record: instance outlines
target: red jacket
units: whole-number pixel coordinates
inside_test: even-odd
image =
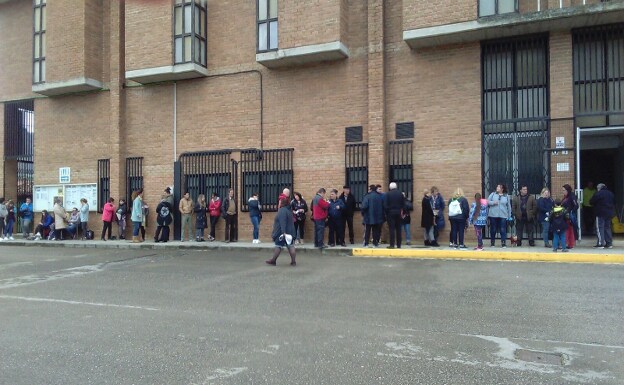
[[[213,217],[218,217],[222,214],[221,213],[220,211],[222,202],[220,198],[219,200],[210,202],[209,207],[210,216]]]
[[[112,203],[108,202],[104,205],[103,209],[102,220],[105,222],[112,222],[115,211],[115,207]]]
[[[313,216],[314,220],[323,220],[327,218],[329,206],[330,206],[328,202],[323,199],[319,198],[319,199],[314,201],[313,208]]]

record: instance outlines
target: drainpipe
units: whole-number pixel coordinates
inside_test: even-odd
[[[173,84],[173,161],[176,162],[177,160],[177,82],[174,81]]]

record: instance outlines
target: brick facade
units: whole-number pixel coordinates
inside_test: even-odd
[[[104,81],[104,91],[35,99],[35,185],[58,183],[58,167],[72,167],[72,183],[93,183],[97,181],[97,160],[111,158],[111,197],[125,196],[125,160],[129,157],[143,157],[145,200],[154,209],[165,186],[174,185],[173,162],[186,152],[226,149],[270,148],[294,148],[294,187],[309,203],[319,187],[341,189],[345,179],[345,126],[363,126],[363,141],[369,143],[369,183],[388,184],[388,142],[395,139],[395,123],[415,122],[413,160],[414,195],[413,236],[418,240],[421,192],[435,184],[447,199],[460,186],[471,202],[475,192],[482,192],[481,53],[480,42],[441,46],[414,51],[402,39],[405,30],[477,19],[477,0],[443,1],[433,7],[425,0],[384,1],[380,0],[354,1],[279,1],[279,48],[289,48],[340,40],[349,47],[349,59],[270,70],[256,62],[256,8],[253,0],[208,1],[208,77],[145,85],[125,84],[124,71],[172,65],[173,8],[169,0],[112,2],[89,0],[74,2],[55,0],[48,4],[48,81],[66,80],[81,75]],[[32,3],[15,0],[0,4],[0,32],[3,42],[0,52],[0,102],[31,97],[32,39]],[[550,109],[552,118],[572,117],[571,31],[550,33]],[[251,227],[246,212],[239,216],[240,240],[251,239]],[[260,236],[267,241],[274,214],[265,214]],[[92,225],[97,231],[101,218],[92,215]],[[311,239],[312,227],[308,220],[307,239]],[[155,215],[151,215],[149,227],[154,229]]]

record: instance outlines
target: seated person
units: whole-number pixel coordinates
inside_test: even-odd
[[[77,233],[80,226],[80,213],[78,209],[75,206],[70,214],[70,217],[68,226],[66,230],[69,232],[73,239],[76,239]]]
[[[40,223],[36,226],[35,231],[35,240],[39,240],[43,238],[47,238],[47,237],[50,232],[50,227],[54,221],[53,217],[49,214],[47,210],[43,210],[41,213]]]

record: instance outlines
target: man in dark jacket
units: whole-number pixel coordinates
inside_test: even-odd
[[[169,239],[170,227],[169,227],[173,219],[173,207],[168,198],[168,194],[164,194],[162,198],[156,209],[157,219],[157,227],[154,238],[154,242],[168,242]]]
[[[346,246],[344,239],[345,228],[344,227],[344,216],[345,205],[343,201],[337,197],[339,192],[335,189],[332,189],[330,193],[328,216],[329,233],[328,240],[329,246]]]
[[[401,249],[401,224],[402,226],[401,212],[405,205],[405,199],[402,193],[397,188],[397,184],[393,181],[389,186],[389,192],[384,195],[384,210],[388,222],[390,235],[390,244],[387,248],[391,249],[395,248],[395,240],[396,242],[396,247]]]
[[[612,238],[611,221],[615,213],[615,201],[614,194],[606,188],[604,183],[597,184],[597,191],[591,198],[590,203],[593,207],[596,216],[597,238],[597,244],[593,247],[598,248],[612,248]]]
[[[365,236],[363,245],[364,247],[368,246],[372,229],[373,244],[376,248],[378,246],[381,235],[381,227],[384,218],[383,209],[383,199],[381,194],[377,192],[377,185],[370,185],[368,194],[363,199],[361,205],[361,210],[365,227]]]
[[[222,217],[225,219],[225,242],[228,243],[233,242],[237,242],[238,238],[238,224],[237,215],[238,211],[237,204],[236,200],[234,196],[234,190],[230,188],[228,198],[224,199],[221,208]]]
[[[520,194],[512,198],[512,212],[516,220],[516,233],[518,237],[516,246],[521,246],[524,229],[526,229],[528,236],[530,246],[535,246],[534,237],[534,222],[537,215],[537,203],[533,195],[528,195],[528,187],[525,185],[520,188]]]
[[[349,186],[343,186],[343,191],[339,198],[339,199],[343,201],[345,205],[345,207],[342,213],[343,217],[343,223],[342,227],[346,232],[347,225],[349,230],[349,238],[350,244],[354,244],[353,216],[356,209],[356,203],[354,195],[352,194]],[[343,239],[345,238],[343,235]]]

